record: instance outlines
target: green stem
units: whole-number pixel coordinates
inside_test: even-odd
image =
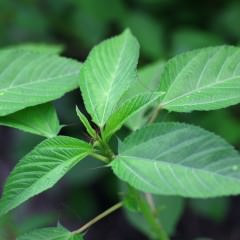
[[[109,215],[113,212],[117,210],[123,206],[123,202],[120,202],[116,204],[111,207],[102,213],[97,216],[87,223],[80,228],[72,232],[73,235],[78,234],[83,232],[96,223],[102,219]]]
[[[145,198],[143,198],[142,193],[136,190],[137,195],[138,194],[140,201],[140,208],[143,215],[150,227],[155,236],[155,240],[169,240],[168,236],[161,224],[158,217],[157,210],[155,206],[154,200],[151,194],[147,193],[145,193]],[[106,163],[108,163],[112,161],[115,157],[114,153],[108,144],[99,136],[98,136],[97,140],[98,146],[101,148],[99,149],[103,155],[101,155],[97,153],[92,153],[91,155],[96,158]],[[92,225],[103,218],[119,208],[124,204],[120,202],[104,212],[79,229],[73,232],[74,234],[83,232],[84,231]],[[157,118],[162,108],[158,107],[153,110],[153,111],[149,119],[148,124],[150,124],[154,122]]]
[[[109,163],[109,159],[106,157],[97,153],[92,153],[89,155],[105,163]]]
[[[150,124],[156,121],[157,118],[162,108],[159,106],[158,107],[154,109],[148,121],[148,124]]]
[[[108,162],[110,162],[115,158],[115,154],[114,153],[108,144],[109,143],[107,143],[103,140],[100,138],[97,140],[99,141],[100,147],[105,156],[108,158]]]
[[[148,193],[145,193],[145,197],[147,202],[148,202],[148,206],[149,205],[151,209],[154,214],[155,215],[156,215],[156,211],[157,213],[154,200],[152,194]]]
[[[154,240],[169,240],[168,236],[161,224],[158,217],[158,213],[156,208],[155,207],[153,199],[151,194],[145,193],[143,197],[143,195],[142,192],[141,192],[130,186],[129,185],[130,190],[137,202],[139,206],[139,211],[141,212],[147,223],[148,224],[152,234],[151,234],[154,238]]]

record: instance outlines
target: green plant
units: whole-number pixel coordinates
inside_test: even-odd
[[[165,201],[163,195],[196,198],[204,198],[240,194],[240,157],[238,152],[220,137],[199,127],[183,123],[171,122],[154,123],[162,109],[179,112],[190,112],[196,110],[213,110],[240,103],[240,84],[240,48],[228,46],[203,48],[176,56],[166,63],[158,63],[144,72],[145,76],[150,72],[158,73],[151,75],[151,83],[139,81],[136,69],[139,55],[139,44],[129,30],[125,30],[121,35],[102,42],[92,50],[84,64],[72,60],[57,56],[58,48],[32,48],[20,47],[0,51],[0,120],[1,124],[44,136],[48,138],[38,145],[19,162],[8,178],[0,202],[0,215],[4,215],[30,198],[50,188],[72,168],[89,155],[106,164],[122,182],[121,191],[123,200],[112,207],[76,231],[70,232],[61,226],[38,230],[19,237],[18,240],[37,239],[82,239],[85,230],[97,221],[123,206],[130,215],[134,212],[142,215],[149,227],[143,226],[151,239],[167,240],[169,236],[161,221],[161,211],[156,203]],[[61,128],[54,108],[49,102],[78,87],[79,84],[86,109],[91,117],[91,121],[76,108],[77,114],[92,140],[88,142],[67,136],[57,136]],[[134,118],[139,118],[138,124],[139,128],[122,141],[118,140],[118,151],[114,151],[110,144],[114,135],[124,124],[131,125]],[[154,91],[143,85],[153,86]],[[96,125],[98,130],[93,127],[92,122]]]

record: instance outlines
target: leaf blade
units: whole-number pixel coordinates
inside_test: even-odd
[[[83,141],[69,137],[59,136],[54,138],[48,139],[39,144],[18,163],[8,178],[5,185],[0,203],[0,215],[5,214],[30,198],[50,188],[74,166],[91,152],[91,146]]]
[[[56,111],[52,104],[48,103],[32,107],[27,108],[11,114],[6,116],[0,117],[0,125],[16,128],[29,133],[35,134],[49,138],[51,138],[57,136],[61,128],[57,115]]]
[[[159,87],[161,76],[164,69],[164,67],[166,63],[162,61],[157,61],[141,68],[138,71],[138,78],[136,82],[127,91],[123,96],[122,99],[125,99],[131,97],[140,93],[152,93],[158,89]],[[125,125],[133,131],[143,126],[147,123],[149,117],[147,113],[146,115],[147,110],[151,107],[156,107],[160,103],[156,102],[153,102],[153,104],[149,105],[136,114],[135,114],[126,121]]]
[[[129,30],[125,30],[121,35],[112,38],[103,42],[94,48],[90,53],[86,61],[83,65],[80,77],[80,86],[87,111],[92,117],[93,121],[101,127],[104,125],[111,114],[122,95],[136,78],[136,69],[139,53],[139,47],[138,43]]]
[[[111,116],[107,122],[103,134],[105,139],[109,139],[112,135],[115,132],[120,129],[123,124],[134,114],[140,111],[144,108],[158,99],[162,94],[163,93],[158,93],[154,92],[156,93],[150,93],[140,94],[130,98],[121,105],[118,108]]]
[[[81,64],[73,60],[60,57],[54,54],[40,53],[34,51],[20,50],[13,50],[4,50],[0,51],[0,116],[4,116],[10,114],[28,107],[37,105],[54,100],[60,97],[78,86],[78,77]]]
[[[48,227],[50,228],[46,228],[34,230],[31,232],[23,235],[17,238],[17,240],[47,240],[45,239],[52,240],[83,240],[83,238],[79,235],[74,235],[63,227]]]
[[[94,138],[96,137],[96,133],[95,131],[90,124],[88,120],[84,115],[79,109],[76,105],[76,112],[80,120],[86,129],[89,135]]]
[[[239,153],[235,150],[221,138],[207,131],[200,128],[185,124],[167,123],[155,124],[137,131],[124,141],[121,146],[119,155],[112,163],[114,173],[123,180],[140,190],[165,195],[177,195],[187,197],[211,197],[236,194],[240,192],[239,182],[240,180],[240,158]]]
[[[193,51],[179,55],[168,62],[164,71],[160,85],[161,91],[166,91],[166,94],[161,103],[162,107],[171,111],[186,112],[197,110],[212,110],[221,108],[240,103],[240,97],[239,93],[240,83],[240,67],[239,63],[240,55],[240,48],[227,46],[223,46],[219,47],[211,47]]]

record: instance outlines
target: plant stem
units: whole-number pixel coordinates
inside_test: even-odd
[[[156,215],[158,214],[155,205],[152,195],[153,194],[145,193],[145,200],[143,199],[142,207],[142,212],[145,218],[150,226],[152,230],[155,234],[155,239],[158,240],[169,240],[169,238],[167,234],[159,220],[158,216]]]
[[[117,210],[123,206],[123,202],[119,202],[108,209],[94,218],[90,221],[84,225],[79,229],[72,232],[73,235],[78,234],[83,232],[96,223],[102,219],[109,215],[113,212]]]
[[[143,198],[142,193],[136,190],[140,200],[141,210],[142,213],[144,217],[148,223],[151,229],[154,233],[155,237],[156,240],[169,240],[168,236],[164,229],[159,221],[158,216],[157,210],[155,206],[154,200],[151,194],[149,193],[145,193],[145,198]],[[100,137],[98,137],[97,140],[99,144],[100,149],[98,149],[102,152],[103,156],[97,153],[92,153],[91,155],[96,158],[106,163],[108,163],[112,161],[115,157],[115,155],[110,146]],[[87,223],[79,229],[75,231],[71,232],[74,234],[81,233],[100,220],[115,211],[123,206],[123,202],[119,202]],[[159,106],[153,110],[148,122],[148,124],[150,124],[154,122],[157,118],[161,110],[161,106],[160,108]]]
[[[155,121],[157,118],[162,108],[159,106],[158,107],[154,109],[148,121],[148,124],[150,124],[154,122],[155,122]]]
[[[114,153],[108,144],[109,143],[107,143],[102,139],[100,138],[98,139],[101,149],[108,159],[108,162],[110,162],[115,158],[115,154]]]
[[[105,163],[109,163],[109,159],[106,157],[97,153],[92,153],[89,155]]]
[[[156,208],[155,207],[153,199],[151,194],[145,193],[144,194],[133,187],[132,188],[129,184],[128,187],[128,193],[131,194],[132,199],[137,203],[137,211],[142,214],[148,226],[151,233],[149,237],[151,237],[151,239],[158,240],[169,240],[168,236],[162,226],[159,220],[158,216],[158,212]],[[151,197],[148,199],[146,199],[146,196]],[[148,202],[150,201],[151,203]]]
[[[153,197],[152,198],[152,194],[148,193],[145,193],[145,196],[146,200],[148,203],[153,213],[156,213],[156,209]]]

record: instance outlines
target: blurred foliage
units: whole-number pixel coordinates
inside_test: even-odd
[[[238,0],[190,1],[162,0],[52,0],[0,0],[0,47],[8,47],[18,43],[31,49],[31,43],[41,43],[40,47],[44,49],[45,44],[58,43],[57,52],[64,46],[64,55],[83,61],[91,48],[104,39],[122,31],[125,27],[129,27],[137,37],[141,45],[141,54],[139,67],[143,67],[139,72],[139,79],[137,91],[152,91],[154,86],[158,86],[163,63],[170,57],[186,51],[198,48],[223,44],[229,44],[236,45],[240,43],[240,30],[239,26],[240,4]],[[118,183],[111,173],[94,160],[82,162],[66,176],[59,186],[48,192],[41,195],[42,204],[35,199],[26,204],[23,208],[13,212],[12,215],[0,220],[0,239],[13,240],[17,234],[36,228],[53,224],[65,217],[67,226],[78,226],[82,220],[87,221],[101,210],[118,199]],[[212,112],[195,112],[191,114],[178,114],[162,111],[159,117],[158,121],[174,120],[195,123],[220,135],[236,146],[240,146],[240,116],[239,106]],[[76,91],[55,102],[62,124],[67,124],[60,133],[88,139],[75,113],[75,104],[84,112],[79,91]],[[6,169],[11,169],[18,160],[38,143],[42,138],[12,130],[6,141],[10,144],[12,150],[6,159],[0,154],[0,174],[6,176]],[[227,215],[230,203],[228,198],[223,199],[201,200],[192,200],[188,203],[194,213],[218,223],[222,222]],[[151,109],[147,109],[130,119],[127,126],[131,129],[136,129],[146,121],[146,117]],[[174,198],[167,198],[159,197],[160,206],[171,204],[175,205]],[[163,221],[170,221],[167,211],[163,210],[162,215]],[[45,209],[47,201],[50,207],[43,214],[38,211],[40,207]],[[125,129],[118,134],[120,138],[125,137],[128,131]],[[173,233],[175,222],[167,229]],[[134,216],[134,224],[139,226]],[[184,235],[178,239],[188,239]],[[229,237],[222,235],[224,240]],[[24,218],[19,217],[19,211]],[[148,231],[140,227],[144,232]],[[142,221],[138,216],[138,221]],[[141,226],[146,226],[142,222]],[[100,237],[95,235],[95,239]]]
[[[125,205],[125,213],[131,224],[144,233],[152,239],[157,239],[153,230],[149,225],[149,224],[143,216],[144,212],[146,215],[146,209],[147,211],[145,200],[147,199],[147,195],[140,195],[136,190],[129,186],[125,184],[121,183],[120,186],[121,192],[121,196],[123,197]],[[163,196],[159,196],[153,195],[151,201],[153,202],[155,210],[155,217],[170,237],[174,234],[177,222],[178,222],[183,212],[184,208],[184,202],[183,198],[179,197]]]
[[[213,34],[199,30],[183,28],[184,29],[179,29],[175,32],[173,33],[172,42],[172,51],[171,55],[173,56],[187,51],[189,50],[206,47],[211,46],[215,46],[224,44],[224,41],[219,37]]]
[[[14,215],[4,217],[0,219],[0,239],[15,239],[15,236],[21,235],[32,230],[42,227],[46,225],[53,224],[56,218],[56,214],[54,212],[48,213],[36,213],[33,215],[28,215],[25,217],[19,218],[22,213],[19,212],[22,212],[18,210]]]
[[[225,218],[229,209],[230,203],[229,199],[227,198],[217,198],[215,199],[204,199],[206,200],[197,199],[191,200],[190,205],[191,208],[198,214],[202,216],[210,219],[218,223],[222,222]]]
[[[163,35],[164,37],[163,29],[162,27],[155,19],[143,12],[130,12],[123,20],[123,27],[127,28],[128,27],[130,28],[139,41],[141,48],[142,54],[149,58],[153,60],[157,59],[164,58],[164,53],[165,49]]]

